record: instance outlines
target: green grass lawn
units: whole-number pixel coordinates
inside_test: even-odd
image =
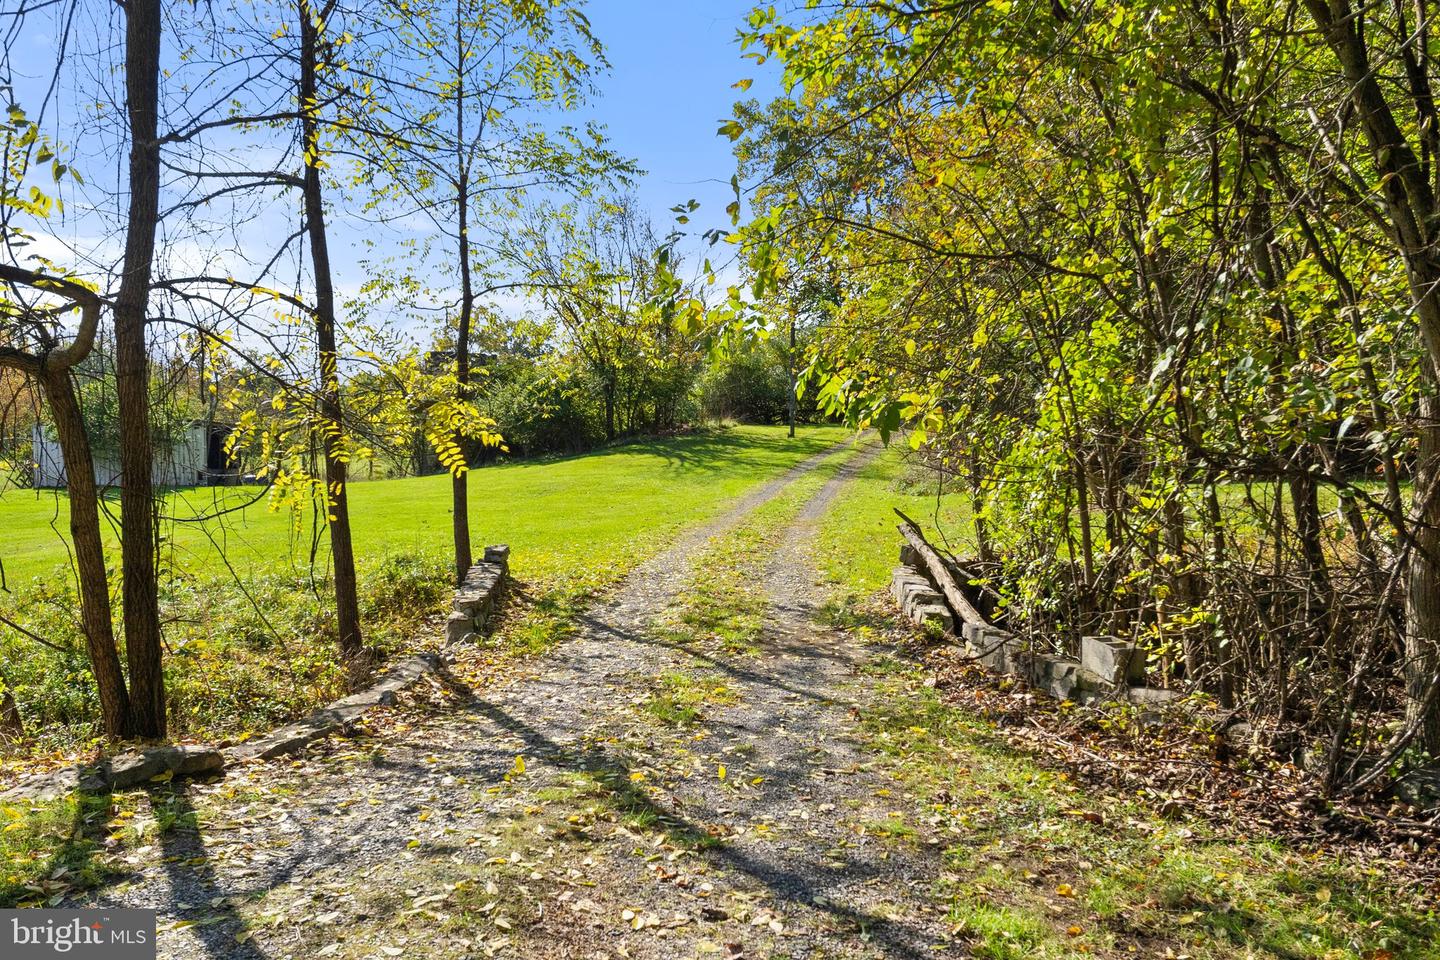
[[[891,447],[864,467],[842,490],[822,521],[816,553],[829,577],[853,598],[864,598],[885,590],[898,559],[900,536],[896,528],[899,521],[893,510],[897,507],[922,526],[926,536],[938,545],[946,545],[942,532],[951,551],[963,557],[971,549],[969,496],[965,494],[944,492],[937,498],[934,473],[907,461],[904,447]]]
[[[842,427],[806,427],[792,440],[782,428],[740,427],[656,441],[632,443],[585,456],[486,467],[470,474],[473,543],[509,542],[520,595],[541,615],[528,618],[531,637],[518,645],[538,651],[565,629],[571,611],[685,526],[705,521],[748,490],[850,436]],[[163,525],[168,568],[161,586],[172,735],[205,739],[239,735],[282,723],[341,693],[344,679],[335,661],[323,539],[316,570],[310,570],[311,518],[269,509],[263,500],[204,524],[170,519]],[[0,683],[13,692],[33,736],[10,754],[48,750],[73,751],[93,737],[98,711],[75,617],[76,603],[68,567],[66,500],[63,493],[12,491],[0,498],[0,551],[10,592],[0,594],[0,611],[62,649],[60,653],[0,624]],[[450,478],[436,477],[355,483],[351,490],[366,642],[390,653],[411,646],[423,620],[443,612],[450,589]],[[167,516],[188,518],[256,498],[258,489],[213,488],[175,491],[164,502]]]
[[[478,469],[470,474],[471,526],[475,544],[510,542],[519,576],[544,576],[564,571],[581,555],[592,556],[632,543],[637,537],[662,538],[685,524],[701,520],[744,491],[849,435],[840,427],[806,427],[792,441],[781,427],[745,426],[670,439],[628,444],[597,453],[563,459],[505,464]],[[175,491],[166,498],[163,531],[167,553],[177,568],[191,574],[218,572],[218,540],[231,564],[242,574],[308,566],[312,517],[270,510],[265,500],[204,524],[183,521],[257,498],[260,488],[195,488]],[[353,530],[358,556],[444,551],[451,535],[450,477],[440,476],[353,483],[350,489]],[[52,577],[68,560],[68,504],[64,492],[11,490],[0,496],[0,559],[12,589],[32,577]],[[118,517],[118,502],[108,506]],[[113,547],[113,528],[106,531]]]

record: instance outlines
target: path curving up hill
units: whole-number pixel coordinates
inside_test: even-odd
[[[853,729],[866,686],[859,668],[871,653],[850,634],[815,624],[823,596],[809,551],[816,525],[843,484],[877,452],[865,448],[837,465],[837,450],[812,458],[635,570],[616,591],[581,618],[578,635],[532,665],[531,675],[478,691],[449,676],[444,695],[411,705],[368,737],[325,743],[297,761],[259,764],[222,782],[156,793],[157,814],[179,825],[158,835],[159,850],[137,850],[135,876],[90,898],[98,906],[162,906],[161,954],[179,958],[567,956],[933,956],[945,933],[930,887],[938,869],[924,842],[895,843],[856,826],[886,818],[888,779],[872,771]],[[735,649],[685,627],[688,593],[727,571],[756,573],[733,603],[760,625],[749,648]]]

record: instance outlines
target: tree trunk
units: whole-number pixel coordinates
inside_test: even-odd
[[[45,369],[41,382],[54,422],[66,471],[70,516],[70,526],[80,592],[81,619],[101,706],[102,726],[107,737],[120,739],[130,735],[130,702],[116,644],[97,502],[97,493],[91,449],[68,370]]]
[[[146,324],[158,213],[159,159],[157,123],[161,17],[160,0],[134,0],[126,6],[126,98],[130,132],[128,218],[122,277],[113,310],[116,346],[116,374],[120,440],[123,614],[130,682],[131,733],[158,739],[166,734],[166,713],[155,557],[157,548],[154,524],[153,448],[149,422],[149,372]]]
[[[1213,469],[1206,472],[1204,484],[1205,508],[1205,520],[1209,530],[1210,565],[1212,570],[1219,571],[1224,569],[1226,551],[1221,506],[1216,488],[1217,476]],[[1218,675],[1218,695],[1221,706],[1228,709],[1234,707],[1234,686],[1232,660],[1233,654],[1223,646],[1212,630],[1210,635],[1209,644]],[[1218,594],[1218,583],[1212,579],[1209,588],[1213,599]]]
[[[468,163],[465,157],[465,53],[462,35],[462,16],[457,1],[456,20],[456,57],[457,75],[456,103],[457,221],[459,264],[461,294],[456,345],[456,398],[462,402],[468,400],[470,367],[469,348],[474,301],[468,234]],[[456,579],[457,584],[463,581],[469,571],[473,558],[468,510],[468,468],[457,475],[452,474],[452,516]],[[466,437],[457,433],[453,440],[463,449]]]
[[[5,691],[0,696],[0,738],[19,740],[24,737],[24,723],[13,697],[9,691]]]
[[[1170,594],[1171,600],[1182,613],[1193,608],[1199,599],[1195,576],[1190,560],[1184,508],[1177,492],[1168,493],[1162,506],[1166,539],[1166,548],[1177,568],[1171,573]],[[1204,675],[1203,634],[1194,625],[1183,628],[1181,638],[1186,680],[1197,685]]]
[[[1087,614],[1091,611],[1092,594],[1095,578],[1094,552],[1089,480],[1084,456],[1077,446],[1072,449],[1072,461],[1078,508],[1081,544],[1081,558],[1084,580],[1083,589],[1085,610]]]
[[[1306,630],[1322,640],[1332,635],[1332,588],[1323,546],[1322,523],[1319,507],[1317,484],[1310,468],[1314,462],[1312,449],[1307,444],[1297,451],[1296,464],[1298,472],[1288,483],[1298,542],[1305,566],[1306,590]]]
[[[987,521],[984,516],[983,488],[982,484],[983,470],[979,456],[972,450],[968,458],[966,469],[966,477],[968,481],[971,520],[976,543],[977,557],[984,562],[992,562],[997,558],[988,531]]]
[[[605,430],[607,442],[613,441],[616,436],[615,424],[616,386],[613,374],[609,374],[603,388],[605,417]]]
[[[1440,492],[1435,489],[1440,473],[1440,337],[1440,258],[1435,247],[1440,227],[1435,193],[1420,161],[1401,128],[1370,61],[1367,40],[1349,0],[1306,0],[1305,5],[1349,83],[1349,95],[1375,163],[1377,186],[1393,228],[1394,244],[1407,266],[1407,277],[1425,350],[1418,403],[1419,452],[1415,472],[1410,555],[1407,584],[1404,673],[1407,697],[1407,723],[1420,731],[1420,745],[1433,755],[1440,754],[1440,713],[1431,694],[1440,668]]]
[[[1440,710],[1435,709],[1430,693],[1440,678],[1440,492],[1435,488],[1440,481],[1440,402],[1436,398],[1436,386],[1431,377],[1426,377],[1426,391],[1420,402],[1420,418],[1426,425],[1421,431],[1415,478],[1418,520],[1412,526],[1413,545],[1407,579],[1404,676],[1407,722],[1420,728],[1419,742],[1433,756],[1440,752]]]
[[[797,378],[795,366],[796,331],[796,318],[792,310],[789,328],[789,347],[787,355],[788,394],[787,401],[788,423],[788,436],[793,438],[795,434],[797,409],[798,405],[797,390]]]
[[[336,312],[324,210],[324,201],[320,172],[316,71],[319,60],[320,35],[308,0],[298,0],[301,36],[299,102],[307,107],[302,111],[302,140],[306,157],[303,182],[304,217],[310,246],[315,289],[314,318],[320,369],[319,412],[323,440],[328,520],[334,568],[334,587],[340,656],[352,670],[358,669],[363,649],[352,538],[348,514],[347,467],[344,446],[343,417],[336,338]]]

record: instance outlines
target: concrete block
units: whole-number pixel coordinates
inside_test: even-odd
[[[954,621],[953,616],[947,607],[940,604],[921,604],[913,607],[909,613],[910,619],[918,626],[939,631],[945,633],[953,633]]]
[[[1126,691],[1125,698],[1128,702],[1139,705],[1152,706],[1161,706],[1173,703],[1183,698],[1183,693],[1179,691],[1139,686],[1131,687]]]
[[[897,599],[901,599],[906,588],[914,585],[929,588],[929,581],[914,568],[901,565],[892,570],[892,591]]]
[[[1059,699],[1072,699],[1072,695],[1080,685],[1080,664],[1075,660],[1050,654],[1018,652],[1010,656],[1012,671],[1024,677],[1030,686]]]
[[[902,600],[907,596],[915,592],[932,593],[936,593],[928,582],[918,579],[906,579],[899,584],[900,588]]]
[[[908,567],[900,566],[892,569],[891,590],[892,595],[898,603],[903,600],[904,589],[908,583],[912,582],[911,575],[912,571]]]
[[[914,608],[922,606],[944,606],[944,600],[940,593],[931,588],[928,583],[908,583],[903,587],[901,599],[902,608],[909,614]]]
[[[201,776],[220,773],[224,769],[225,760],[221,752],[215,748],[191,746],[170,746],[121,755],[87,768],[80,774],[78,787],[91,793],[125,789],[141,785],[167,772],[179,776]]]
[[[1087,636],[1081,638],[1080,663],[1081,669],[1091,674],[1104,683],[1114,686],[1135,686],[1144,682],[1144,660],[1134,644],[1107,636]]]
[[[1043,689],[1053,697],[1063,700],[1075,699],[1077,691],[1082,691],[1081,670],[1078,661],[1057,657],[1052,659]]]
[[[975,643],[978,649],[975,654],[983,664],[993,671],[999,673],[1012,673],[1012,664],[1018,667],[1020,651],[1018,643],[1009,632],[992,627],[983,627]]]
[[[983,632],[988,628],[984,625],[966,621],[961,628],[961,634],[965,642],[965,647],[971,656],[977,655],[981,649],[979,644],[983,637]]]
[[[445,625],[446,645],[452,645],[473,639],[475,635],[475,625],[473,617],[459,611],[450,614]]]
[[[899,555],[899,561],[901,565],[918,569],[922,562],[918,552],[913,546],[908,543],[901,544]]]

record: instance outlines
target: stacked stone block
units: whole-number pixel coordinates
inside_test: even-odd
[[[906,617],[920,627],[946,633],[953,633],[955,628],[954,617],[943,598],[923,573],[913,565],[902,562],[892,573],[892,592]],[[902,561],[906,553],[902,551]]]
[[[507,544],[486,547],[482,560],[471,567],[464,580],[455,593],[452,612],[446,621],[446,644],[450,645],[470,641],[482,634],[487,620],[494,611],[502,592],[507,575],[510,549]]]

